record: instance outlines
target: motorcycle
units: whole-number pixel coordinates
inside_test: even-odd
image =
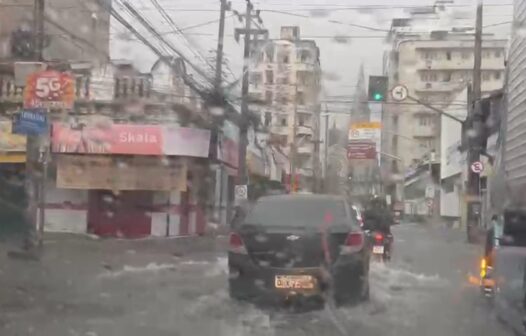
[[[383,233],[377,231],[372,233],[372,240],[373,238],[372,247],[372,251],[373,259],[377,261],[383,261],[383,262],[391,260],[392,240],[393,238],[391,234],[386,235]]]

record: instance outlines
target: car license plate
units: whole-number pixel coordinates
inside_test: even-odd
[[[308,275],[275,275],[275,287],[281,289],[314,289],[314,280],[312,276]]]
[[[376,254],[383,254],[384,252],[384,246],[379,245],[375,245],[374,247],[373,245],[373,253]]]

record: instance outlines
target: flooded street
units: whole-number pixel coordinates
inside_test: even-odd
[[[2,274],[22,267],[26,269],[18,283],[4,284],[11,294],[1,296],[0,306],[3,313],[0,317],[1,335],[99,335],[291,335],[421,335],[423,329],[427,335],[487,335],[498,336],[511,334],[496,319],[480,297],[477,287],[469,283],[469,276],[476,273],[478,248],[464,243],[462,232],[443,229],[428,229],[414,224],[406,224],[394,228],[395,248],[392,262],[385,264],[374,263],[371,267],[371,300],[357,306],[337,308],[330,304],[323,308],[302,312],[293,312],[282,309],[259,308],[249,303],[235,302],[228,297],[227,282],[227,260],[220,243],[216,243],[213,251],[202,245],[190,255],[175,251],[176,240],[158,245],[130,248],[131,243],[113,246],[110,251],[106,241],[69,242],[56,247],[51,243],[44,263],[40,265],[21,261],[9,261]],[[83,266],[79,268],[74,251],[69,256],[63,253],[67,247],[82,249]]]

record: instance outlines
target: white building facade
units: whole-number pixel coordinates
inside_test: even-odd
[[[259,114],[264,129],[272,140],[283,145],[284,151],[291,160],[291,145],[295,145],[296,153],[294,158],[296,169],[300,182],[300,188],[310,188],[315,169],[319,169],[319,145],[315,144],[319,136],[319,126],[321,79],[321,71],[319,55],[319,50],[315,42],[311,40],[302,40],[300,36],[299,27],[282,27],[280,39],[255,42],[251,49],[250,83],[251,108]]]

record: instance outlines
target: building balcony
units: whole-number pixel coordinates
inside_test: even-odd
[[[415,92],[448,92],[462,89],[466,84],[463,82],[457,82],[451,81],[449,82],[419,82],[415,87]]]
[[[287,126],[275,125],[271,125],[269,128],[270,133],[274,134],[283,135],[287,135],[288,137],[289,131],[289,127]]]
[[[472,58],[467,59],[438,60],[424,59],[419,59],[416,64],[417,70],[463,70],[472,71],[474,66],[474,62]],[[505,70],[504,58],[491,58],[489,59],[482,59],[482,70]]]
[[[308,126],[298,126],[296,131],[297,135],[306,135],[311,136],[313,135],[313,131],[312,127]]]
[[[312,155],[313,153],[314,147],[313,149],[313,144],[309,142],[304,142],[306,143],[300,144],[298,145],[297,150],[297,154],[300,155]]]
[[[413,137],[434,137],[437,135],[437,131],[434,127],[430,126],[427,126],[415,125],[413,132]]]

